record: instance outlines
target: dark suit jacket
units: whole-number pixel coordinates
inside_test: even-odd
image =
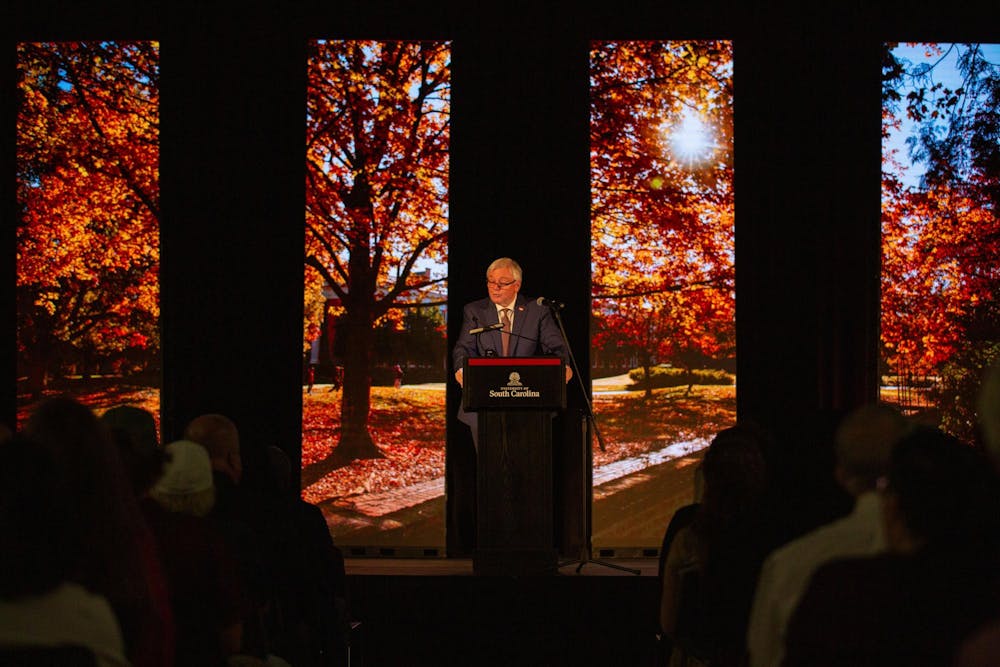
[[[535,301],[518,293],[514,306],[514,316],[508,356],[517,357],[549,355],[557,355],[568,363],[568,353],[559,327],[548,307],[540,305]],[[463,312],[463,321],[460,335],[453,349],[454,370],[462,369],[465,358],[487,356],[501,356],[502,345],[501,332],[497,330],[476,335],[468,334],[470,330],[499,323],[497,308],[490,299],[486,298],[465,305]],[[460,406],[458,418],[475,430],[476,426],[475,413],[466,413]]]
[[[909,557],[891,553],[838,560],[824,565],[814,575],[788,626],[784,667],[937,667],[950,664],[959,642],[996,613],[995,568],[991,557],[950,545],[945,547],[926,547]]]

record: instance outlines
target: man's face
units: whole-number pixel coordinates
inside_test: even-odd
[[[487,278],[488,294],[492,302],[498,305],[507,305],[513,302],[520,288],[520,281],[514,279],[514,275],[509,267],[500,267],[488,273]]]

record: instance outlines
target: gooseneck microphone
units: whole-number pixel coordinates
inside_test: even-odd
[[[501,329],[504,325],[500,323],[499,323],[489,325],[470,329],[468,333],[471,335],[477,335],[486,332]]]
[[[552,300],[545,297],[539,297],[535,302],[540,306],[546,307],[557,310],[562,310],[566,305],[558,301]]]

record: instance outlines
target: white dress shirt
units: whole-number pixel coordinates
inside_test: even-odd
[[[883,551],[887,547],[882,521],[880,497],[874,492],[864,492],[856,499],[854,509],[848,516],[822,526],[778,548],[767,557],[761,569],[749,620],[747,641],[751,667],[778,667],[783,660],[785,639],[788,624],[815,571],[822,565],[841,558],[870,555]]]

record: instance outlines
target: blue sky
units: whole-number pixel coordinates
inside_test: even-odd
[[[907,172],[902,180],[906,185],[916,186],[924,170],[923,166],[911,164],[909,157],[909,151],[904,140],[912,133],[914,123],[905,118],[905,114],[901,114],[902,124],[900,130],[892,132],[883,149],[894,148],[898,149],[897,159],[904,165],[909,165]],[[961,77],[957,69],[957,51],[952,50],[934,67],[933,80],[953,90],[961,85]],[[930,56],[926,54],[927,47],[923,43],[914,45],[901,43],[893,50],[893,54],[913,65],[932,64],[941,59],[941,55],[935,54]],[[987,60],[995,64],[1000,63],[1000,44],[981,44]],[[942,51],[948,51],[949,43],[938,43]],[[909,90],[907,81],[900,93],[904,97]]]

